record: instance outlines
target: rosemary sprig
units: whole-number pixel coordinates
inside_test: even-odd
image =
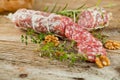
[[[64,11],[68,6],[68,4],[66,4],[61,11]]]
[[[116,6],[118,4],[110,3],[109,4],[102,7],[109,8]]]
[[[86,3],[85,1],[85,3],[76,9],[77,10],[79,10],[85,7]]]
[[[76,22],[78,18],[78,16],[81,11],[82,10],[65,10],[63,11],[57,12],[57,14],[58,14],[72,18],[74,22]]]
[[[50,11],[52,14],[53,12],[57,14],[63,15],[63,16],[66,16],[72,18],[74,22],[77,22],[79,13],[81,12],[82,8],[84,8],[85,5],[87,4],[85,3],[76,9],[73,10],[66,10],[67,7],[68,7],[68,4],[67,4],[61,9],[61,7],[59,7],[57,8],[57,3],[56,2],[52,9],[51,9],[51,11]],[[49,9],[48,5],[47,7],[45,7],[43,11],[48,12]],[[57,9],[57,10],[56,10]]]
[[[64,10],[67,8],[68,4],[66,4],[66,6],[61,10],[63,11],[55,12],[58,14],[72,18],[74,22],[77,22],[80,12],[82,11],[86,4],[85,2],[84,4],[77,8],[78,9],[70,10]]]
[[[49,8],[47,5],[43,10],[45,12],[47,12]]]
[[[28,36],[24,35],[26,36],[22,35],[21,36],[21,40],[23,44],[24,42],[27,46],[28,42]]]
[[[93,36],[99,40],[104,44],[106,41],[108,36],[107,35],[103,35],[100,30],[92,30],[91,32]]]
[[[61,10],[61,6],[60,5],[56,11],[57,12],[59,12]]]
[[[57,4],[56,2],[55,4],[50,12],[53,13],[55,11]]]

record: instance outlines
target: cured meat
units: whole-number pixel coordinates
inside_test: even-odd
[[[43,12],[30,10],[22,9],[19,10],[15,13],[12,15],[10,13],[10,16],[8,16],[16,25],[16,26],[24,29],[28,28],[32,28],[33,29],[37,32],[39,33],[42,32],[53,32],[58,34],[66,36],[64,35],[65,31],[65,26],[73,21],[72,20],[72,19],[69,18],[64,16],[54,14],[54,13],[51,14]]]
[[[79,54],[80,53],[82,53],[87,55],[89,61],[94,61],[97,55],[102,55],[106,56],[106,51],[103,47],[102,43],[92,36],[87,30],[83,29],[81,29],[79,25],[74,23],[72,23],[67,26],[66,27],[65,35],[68,39],[73,40],[76,42],[77,42],[77,46]]]
[[[48,13],[37,11],[30,10],[24,9],[20,9],[9,17],[16,25],[18,27],[26,29],[27,28],[31,28],[35,30],[35,31],[39,33],[42,32],[52,32],[63,36],[68,38],[69,40],[73,40],[77,42],[77,44],[78,52],[82,54],[86,54],[88,58],[89,61],[93,61],[94,63],[96,56],[97,55],[101,54],[102,55],[106,55],[106,51],[105,50],[102,46],[102,43],[93,37],[87,30],[83,29],[82,30],[82,26],[80,26],[76,23],[73,22],[72,19],[69,18],[64,16],[53,14],[55,13]]]
[[[95,8],[91,8],[83,11],[80,16],[78,22],[79,25],[83,28],[88,30],[102,28],[106,26],[108,26],[109,22],[110,19],[111,21],[111,18],[112,14],[105,11],[105,9],[96,7]]]

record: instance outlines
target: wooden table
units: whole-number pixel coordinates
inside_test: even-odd
[[[6,18],[1,15],[0,20],[0,80],[84,80],[81,78],[84,78],[86,80],[113,80],[120,80],[120,50],[108,51],[108,55],[111,61],[111,66],[103,68],[104,69],[98,69],[95,64],[91,63],[76,63],[75,66],[71,67],[67,67],[69,66],[65,63],[60,62],[55,60],[50,60],[46,58],[43,58],[39,57],[39,52],[36,52],[35,50],[37,46],[36,45],[31,43],[27,46],[20,41],[20,36],[23,34],[25,34],[25,32],[17,28],[14,27],[16,26],[12,23]],[[109,27],[104,29],[103,33],[109,36],[109,39],[113,39],[118,40],[120,41],[120,25],[119,20],[120,22],[120,15],[117,13],[120,12],[120,8],[118,5],[120,4],[119,0],[106,0],[102,2],[102,5],[108,4],[110,1],[116,4],[116,5],[111,8],[106,8],[116,15],[113,15],[114,19],[111,22]],[[34,9],[41,10],[43,9],[43,6],[47,5],[51,7],[52,7],[56,0],[37,0],[35,1],[36,5],[35,4]],[[78,5],[85,2],[85,0],[62,0],[57,2],[59,6],[63,6],[64,4],[62,3],[68,3],[70,4],[69,8],[74,8],[80,6]],[[88,6],[94,5],[96,1],[94,0],[91,0],[87,1]],[[40,3],[37,2],[41,1],[40,2]],[[74,6],[72,5],[75,4]]]

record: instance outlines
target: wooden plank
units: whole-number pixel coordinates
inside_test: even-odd
[[[9,80],[9,79],[13,80],[18,79],[16,80],[22,79],[18,76],[21,74],[28,74],[28,77],[27,77],[21,80],[40,80],[38,79],[46,80],[50,80],[49,78],[57,80],[75,80],[75,78],[84,78],[87,80],[89,80],[89,77],[92,76],[91,79],[93,80],[100,79],[102,80],[107,79],[111,79],[115,77],[117,78],[115,79],[119,79],[118,72],[116,72],[115,68],[119,68],[120,59],[119,61],[120,54],[119,56],[120,51],[114,52],[109,51],[109,56],[111,60],[112,65],[103,69],[97,69],[95,65],[91,63],[76,63],[74,67],[67,67],[69,66],[65,63],[62,63],[58,61],[54,60],[53,61],[48,59],[39,57],[39,52],[36,52],[35,50],[37,46],[38,45],[31,44],[31,43],[27,46],[24,44],[20,42],[20,35],[26,33],[19,29],[15,28],[14,24],[9,21],[8,19],[2,17],[0,18],[2,22],[0,22],[0,80]],[[115,34],[113,33],[115,32],[116,33],[116,29],[109,29],[106,33],[103,31],[106,34],[111,35],[111,31],[115,31],[112,33],[112,34],[116,39],[120,40],[120,39],[118,36],[120,33]],[[4,22],[5,20],[5,24]],[[7,25],[6,23],[7,21]],[[112,73],[112,77],[111,75]],[[105,73],[107,74],[104,74]],[[97,74],[99,75],[96,75]]]
[[[19,41],[20,43],[20,36],[23,34],[25,33],[21,30],[17,28],[15,28],[15,25],[11,22],[10,21],[10,20],[2,16],[0,16],[0,40],[14,41]]]
[[[33,50],[36,46],[32,44],[29,44],[29,46],[27,46],[21,43],[17,42],[4,41],[0,41],[0,79],[3,80],[9,80],[22,79],[18,76],[21,74],[29,74],[27,75],[29,76],[22,80],[33,80],[31,79],[37,80],[41,79],[46,80],[52,80],[52,79],[59,80],[65,79],[66,80],[76,80],[72,78],[84,78],[87,80],[89,80],[90,75],[92,80],[99,79],[103,80],[106,79],[112,79],[113,77],[117,77],[115,78],[119,79],[119,76],[117,76],[118,74],[114,68],[119,68],[120,59],[119,61],[119,59],[120,55],[114,53],[109,56],[112,61],[111,62],[112,65],[108,67],[101,69],[96,68],[94,64],[90,63],[76,63],[74,67],[68,67],[67,64],[59,62],[60,61],[45,59],[46,58],[41,58],[38,56],[39,52],[34,52],[34,50]],[[50,78],[51,76],[51,79],[49,79]]]
[[[2,16],[0,18],[0,80],[83,80],[80,78],[84,78],[86,80],[99,80],[97,79],[104,80],[111,80],[111,79],[115,80],[119,80],[120,78],[120,73],[119,71],[120,67],[119,62],[120,64],[120,52],[119,50],[113,51],[107,51],[109,52],[108,55],[111,61],[111,66],[103,68],[104,69],[98,69],[95,64],[91,63],[76,63],[74,67],[67,67],[69,66],[65,63],[60,62],[55,60],[51,60],[46,58],[43,58],[39,57],[39,52],[36,52],[35,50],[37,45],[31,44],[31,43],[27,46],[20,41],[20,36],[23,34],[25,34],[25,32],[17,28],[14,27],[16,26],[12,23],[6,18]],[[104,34],[111,35],[109,38],[110,39],[120,40],[120,22],[119,24],[120,18],[120,14],[119,16],[120,9],[119,4],[120,4],[119,0],[106,0],[102,2],[102,5],[105,5],[109,3],[110,2],[112,2],[116,4],[117,5],[111,8],[106,8],[109,9],[114,14],[116,14],[112,16],[114,17],[110,24],[110,25],[107,29],[106,27],[106,31],[103,31]],[[85,0],[59,0],[36,0],[35,7],[34,5],[34,9],[38,10],[42,10],[45,5],[52,7],[55,3],[55,1],[57,1],[59,6],[64,6],[67,2],[70,4],[69,9],[75,8],[79,6],[81,4],[85,2]],[[87,3],[88,5],[86,6],[90,6],[96,3],[97,0],[88,0]],[[20,78],[19,75],[21,74],[28,74],[28,76],[24,78]]]

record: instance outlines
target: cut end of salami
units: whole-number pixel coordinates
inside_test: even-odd
[[[109,21],[111,20],[112,14],[112,13],[107,12],[104,8],[94,7],[95,8],[90,8],[86,10],[83,11],[80,15],[78,22],[79,25],[83,27],[82,28],[89,30],[101,28],[103,28],[109,25]]]
[[[17,11],[9,17],[16,25],[17,27],[25,29],[27,28],[31,28],[32,29],[38,33],[43,32],[52,32],[56,34],[63,35],[61,36],[66,37],[70,40],[74,40],[77,44],[78,52],[84,54],[86,54],[88,58],[88,60],[94,62],[97,55],[106,55],[106,51],[103,47],[102,43],[92,36],[91,33],[83,28],[91,29],[89,28],[93,28],[97,25],[101,25],[100,24],[101,21],[103,25],[108,23],[108,15],[104,11],[101,13],[99,13],[99,10],[87,10],[82,13],[79,22],[79,26],[78,24],[73,22],[72,19],[64,16],[59,15],[52,13],[51,14],[49,13],[38,11],[23,9],[21,9]],[[104,12],[104,19],[102,18],[101,17],[101,16]],[[94,13],[95,15],[95,16],[93,15]],[[100,18],[100,21],[98,20]],[[96,13],[93,12],[95,11]],[[98,17],[97,15],[98,13]],[[99,18],[97,19],[95,18]],[[101,20],[102,19],[102,21]]]
[[[94,62],[97,55],[102,55],[106,56],[106,51],[103,47],[103,44],[98,40],[91,35],[87,30],[83,29],[81,29],[79,25],[74,23],[70,23],[67,27],[66,25],[65,34],[65,35],[68,39],[73,40],[76,42],[77,42],[78,53],[86,54],[86,56],[87,56],[89,61]]]

